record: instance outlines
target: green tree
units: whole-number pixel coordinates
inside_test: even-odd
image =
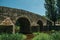
[[[56,7],[55,0],[45,0],[45,5],[46,13],[46,17],[47,17],[54,22],[54,27],[55,25],[55,23],[57,19]]]
[[[57,0],[57,11],[58,15],[57,19],[59,22],[60,18],[60,0]]]

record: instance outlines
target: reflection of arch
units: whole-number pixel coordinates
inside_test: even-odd
[[[30,33],[30,22],[27,18],[23,17],[21,17],[17,20],[16,25],[20,26],[20,33],[26,34]]]
[[[38,20],[37,24],[39,24],[39,30],[42,31],[43,31],[43,22],[40,20]]]

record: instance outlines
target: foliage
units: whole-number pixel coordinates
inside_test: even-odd
[[[20,28],[20,26],[15,26],[15,29],[17,33],[19,32]]]
[[[57,14],[58,18],[57,16],[58,20],[60,20],[60,0],[55,1],[57,2],[56,6],[57,4],[57,8],[58,16]]]
[[[48,34],[49,33],[42,33],[36,32],[38,33],[32,33],[35,35],[33,39],[31,40],[60,40],[60,30],[59,32],[57,31],[53,32],[52,32]],[[17,34],[0,34],[0,40],[25,40],[26,39],[26,35],[15,33]]]
[[[60,40],[60,32],[54,32],[56,33],[52,33],[51,36],[53,40]]]
[[[54,26],[55,24],[56,19],[57,21],[57,15],[56,11],[55,0],[45,0],[45,2],[46,14],[47,17],[54,22]]]
[[[48,34],[46,33],[34,33],[32,34],[37,35],[31,40],[60,40],[60,31],[55,31]]]
[[[38,33],[40,34],[36,36],[31,40],[53,40],[49,37],[52,37],[48,34],[44,33]]]
[[[0,40],[25,40],[26,36],[25,35],[16,33],[17,34],[1,34],[0,36]]]

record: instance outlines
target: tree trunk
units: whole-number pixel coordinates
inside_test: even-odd
[[[55,21],[54,23],[54,28],[55,26]]]

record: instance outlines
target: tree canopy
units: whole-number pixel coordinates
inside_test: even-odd
[[[45,0],[45,5],[46,13],[46,17],[47,17],[54,22],[54,26],[55,24],[56,19],[57,21],[57,14],[56,7],[55,0]]]

